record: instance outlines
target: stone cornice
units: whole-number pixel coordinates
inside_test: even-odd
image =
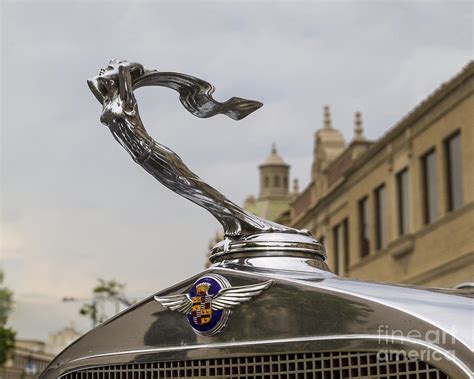
[[[474,94],[474,61],[471,61],[463,70],[462,72],[449,81],[443,84],[429,96],[412,110],[356,160],[353,165],[347,172],[345,176],[347,178],[356,172],[362,166],[369,162],[379,162],[373,159],[376,155],[381,152],[393,141],[398,137],[403,135],[407,129],[412,128],[414,132],[410,132],[410,140],[429,126],[470,95]],[[379,161],[384,159],[383,154],[381,154]],[[395,153],[398,150],[392,150],[391,153]]]

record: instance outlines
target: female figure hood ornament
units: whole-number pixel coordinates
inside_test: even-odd
[[[228,199],[218,191],[203,181],[186,166],[179,156],[170,149],[154,140],[147,132],[140,117],[136,100],[133,90],[146,86],[162,86],[176,90],[183,105],[190,113],[201,118],[211,117],[217,114],[223,114],[235,120],[240,120],[261,107],[261,102],[234,97],[222,103],[211,98],[215,88],[206,81],[185,74],[144,69],[142,64],[116,60],[111,60],[107,67],[100,70],[99,75],[89,80],[88,84],[91,90],[103,107],[100,120],[104,125],[108,126],[113,136],[132,157],[140,165],[166,187],[208,210],[223,225],[225,240],[214,247],[210,261],[220,260],[229,254],[254,253],[263,251],[283,253],[290,251],[294,253],[316,255],[324,259],[325,255],[324,248],[306,231],[301,231],[266,220],[249,213]]]

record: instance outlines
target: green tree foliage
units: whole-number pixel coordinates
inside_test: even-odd
[[[8,317],[11,312],[13,308],[13,294],[8,288],[1,286],[3,282],[3,272],[0,271],[0,360],[0,364],[2,364],[9,358],[9,354],[15,344],[15,332],[9,328],[6,327]]]
[[[92,303],[87,303],[82,306],[79,311],[80,315],[86,316],[90,317],[92,322],[92,326],[94,326],[101,322],[102,322],[101,317],[99,319],[98,314],[97,304],[94,300]]]
[[[115,305],[115,310],[118,314],[120,304],[127,306],[131,305],[131,302],[125,297],[124,292],[125,284],[114,280],[107,281],[103,279],[98,279],[98,284],[93,289],[93,298],[90,303],[86,303],[80,308],[79,313],[84,316],[88,316],[92,322],[92,327],[104,321],[109,317],[105,314],[104,305],[108,302]]]
[[[4,327],[0,327],[0,364],[2,364],[6,362],[9,357],[11,350],[14,348],[15,344],[15,333],[12,329]]]
[[[94,294],[104,295],[111,298],[115,298],[120,296],[123,292],[123,290],[125,286],[126,285],[115,280],[106,281],[102,279],[98,279],[98,284],[93,290]]]

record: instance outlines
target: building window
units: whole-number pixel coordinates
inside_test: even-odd
[[[438,196],[437,196],[436,163],[436,154],[434,149],[421,157],[422,173],[423,203],[423,211],[424,223],[428,224],[432,222],[436,219],[437,215],[437,202]]]
[[[343,233],[342,231],[343,236],[343,240],[344,258],[344,265],[346,273],[348,271],[350,266],[349,245],[349,223],[347,217],[343,222]]]
[[[268,176],[265,176],[264,179],[264,187],[267,187],[265,188],[269,187],[269,180]]]
[[[446,139],[444,143],[445,149],[446,166],[447,188],[447,198],[448,202],[447,207],[449,211],[459,208],[463,202],[462,179],[462,173],[460,133],[458,131],[457,133]]]
[[[396,174],[397,194],[397,202],[398,224],[398,231],[400,236],[407,234],[409,231],[409,198],[408,167]]]
[[[274,176],[274,187],[279,187],[280,185],[280,177],[278,176]]]
[[[340,235],[340,228],[341,230],[340,223],[333,228],[333,233],[334,253],[334,269],[336,274],[339,274],[339,259],[341,246]]]
[[[370,235],[368,215],[368,197],[364,197],[364,198],[360,200],[358,204],[359,216],[359,240],[360,256],[363,257],[369,255],[370,247]]]
[[[288,178],[286,175],[283,179],[283,185],[286,190],[288,187]]]
[[[375,241],[377,250],[383,249],[387,244],[387,220],[386,197],[386,188],[384,184],[375,189],[374,194],[375,218]]]
[[[334,254],[335,270],[336,274],[340,274],[341,260],[343,258],[344,269],[346,273],[350,267],[349,256],[349,237],[348,220],[347,218],[333,228],[334,250]]]

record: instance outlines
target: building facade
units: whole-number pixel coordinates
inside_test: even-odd
[[[81,336],[71,325],[49,335],[48,342],[33,340],[24,340],[26,339],[17,340],[8,360],[4,365],[0,367],[0,379],[36,379],[58,353]]]
[[[364,138],[360,112],[355,115],[354,138],[347,144],[339,131],[332,127],[329,108],[325,107],[323,127],[315,133],[315,144],[310,184],[292,200],[289,210],[275,221],[308,230],[325,244],[330,269],[342,276],[388,282],[398,282],[440,287],[451,287],[461,282],[474,282],[474,170],[472,165],[474,161],[474,62],[470,62],[461,72],[436,90],[377,141],[368,141]]]
[[[0,379],[19,379],[23,378],[28,379],[34,379],[38,378],[40,373],[45,369],[55,356],[54,354],[47,352],[46,343],[41,341],[31,340],[17,340],[14,348],[11,354],[11,358],[0,369]]]

